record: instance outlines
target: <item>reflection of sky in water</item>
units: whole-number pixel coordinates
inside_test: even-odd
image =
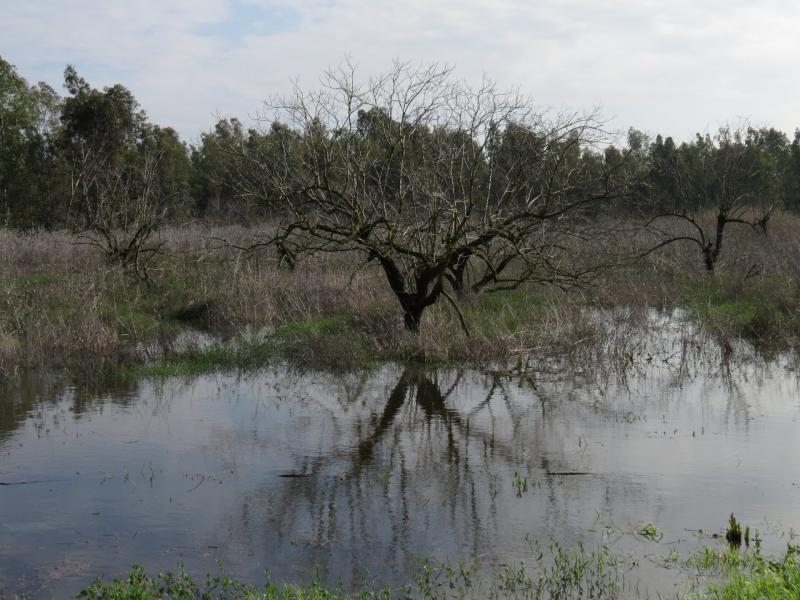
[[[665,541],[688,553],[698,542],[691,529],[721,530],[730,512],[761,531],[767,550],[780,551],[787,541],[769,533],[799,526],[798,388],[796,374],[779,363],[768,366],[753,364],[708,376],[686,375],[662,349],[641,375],[613,384],[573,383],[540,377],[534,381],[476,372],[405,370],[391,365],[369,374],[299,374],[280,369],[246,377],[214,376],[183,382],[129,384],[109,390],[71,386],[56,377],[19,382],[0,403],[0,482],[41,482],[0,487],[0,590],[66,596],[96,576],[120,575],[139,562],[152,570],[184,562],[190,571],[202,574],[220,558],[235,575],[257,582],[267,566],[273,579],[309,579],[319,566],[331,583],[342,577],[348,585],[368,572],[380,582],[405,583],[413,562],[425,555],[448,560],[475,559],[492,566],[529,557],[526,534],[545,543],[552,536],[570,545],[582,539],[591,544],[601,539],[589,530],[612,524],[625,533],[650,520],[665,530]],[[638,554],[667,554],[672,546],[614,534],[616,550]],[[663,572],[643,560],[642,575],[668,591],[674,572]],[[518,499],[513,484],[515,471],[529,480],[529,490]]]

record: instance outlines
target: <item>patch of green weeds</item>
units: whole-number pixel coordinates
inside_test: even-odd
[[[544,299],[527,288],[488,294],[481,294],[473,298],[462,306],[463,314],[469,328],[474,332],[489,336],[494,335],[497,331],[516,332],[534,327],[540,322],[539,318],[546,308]],[[443,309],[449,308],[443,305]]]
[[[800,298],[796,284],[783,278],[774,278],[770,280],[749,281],[714,279],[702,283],[694,282],[686,284],[681,302],[705,327],[727,336],[738,336],[763,345],[783,344],[796,338],[800,330]]]
[[[750,547],[750,527],[746,526],[743,531],[741,524],[736,519],[732,512],[729,518],[729,524],[726,530],[725,539],[732,548],[739,548],[744,543],[746,547]]]
[[[656,526],[653,522],[649,522],[637,529],[637,534],[642,537],[652,541],[658,542],[662,540],[664,535],[664,531]]]
[[[336,317],[320,317],[282,324],[269,339],[280,351],[280,355],[293,362],[315,364],[333,368],[344,368],[371,363],[375,356],[368,337],[355,321],[337,315]]]
[[[253,343],[241,342],[237,344],[224,344],[214,345],[204,348],[194,348],[183,351],[170,353],[162,360],[143,365],[131,365],[120,368],[122,372],[129,377],[135,377],[160,378],[172,376],[193,376],[205,374],[217,371],[236,371],[261,367],[278,355],[275,346],[265,343]]]
[[[307,364],[334,369],[368,365],[372,359],[366,336],[347,320],[338,318],[327,318],[301,321],[284,324],[271,333],[261,335],[254,339],[235,339],[214,344],[210,346],[169,352],[162,359],[143,365],[128,365],[120,369],[129,377],[161,378],[172,376],[191,376],[205,374],[216,371],[234,371],[256,369],[278,359],[302,365]]]
[[[37,288],[50,286],[59,284],[64,282],[68,275],[41,272],[24,275],[20,275],[13,278],[12,283],[19,286]]]
[[[100,314],[104,321],[114,326],[121,334],[138,338],[146,337],[157,331],[162,324],[159,314],[155,314],[134,302],[124,302],[120,304],[114,303],[105,303],[100,306]]]
[[[758,552],[742,552],[732,546],[720,553],[708,548],[703,549],[691,562],[701,574],[718,576],[718,581],[709,584],[705,593],[688,596],[692,600],[708,599],[713,600],[769,600],[774,599],[787,600],[800,598],[800,562],[798,562],[798,550],[796,546],[789,545],[783,558],[776,560],[763,556]]]
[[[522,477],[519,472],[515,471],[514,474],[513,484],[517,497],[521,497],[523,493],[528,492],[528,481],[526,477]]]
[[[219,599],[258,600],[337,600],[345,598],[338,593],[324,588],[317,584],[306,586],[274,585],[269,583],[262,589],[240,583],[225,575],[207,575],[206,580],[201,584],[190,578],[181,566],[177,572],[161,572],[154,576],[149,576],[141,566],[136,566],[126,578],[105,582],[99,579],[80,592],[76,598],[91,600],[153,600],[168,599],[172,600]]]
[[[135,567],[128,576],[108,582],[98,579],[78,594],[78,598],[97,600],[215,599],[266,600],[387,600],[397,598],[428,600],[443,598],[512,598],[536,600],[577,600],[587,598],[602,600],[643,597],[635,580],[629,573],[639,565],[635,560],[625,559],[604,546],[591,552],[579,546],[567,550],[554,541],[545,549],[531,541],[532,561],[515,563],[495,571],[486,571],[468,563],[438,564],[424,560],[415,566],[410,584],[394,590],[374,585],[349,594],[338,588],[327,588],[317,582],[299,586],[268,582],[259,588],[238,582],[226,575],[208,575],[203,579],[192,579],[181,566],[176,572],[161,572],[151,577],[142,567]],[[797,547],[789,545],[784,557],[774,560],[754,552],[742,552],[730,547],[722,549],[704,548],[686,563],[694,575],[714,578],[700,591],[693,590],[682,597],[686,600],[787,600],[800,598],[800,565]],[[681,562],[674,549],[663,560],[666,567],[671,568]]]

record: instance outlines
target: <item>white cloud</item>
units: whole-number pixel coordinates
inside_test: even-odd
[[[589,108],[599,103],[620,129],[632,125],[681,137],[742,115],[792,131],[800,122],[793,103],[800,90],[800,73],[794,64],[800,53],[800,37],[794,33],[800,21],[800,4],[781,0],[744,1],[678,0],[669,3],[637,0],[497,0],[490,2],[475,0],[299,0],[291,3],[274,0],[173,0],[169,1],[5,0],[0,25],[0,54],[19,66],[25,77],[59,83],[63,65],[71,61],[98,86],[120,81],[131,88],[156,122],[174,125],[190,137],[211,126],[215,112],[243,116],[256,112],[265,97],[288,89],[292,78],[313,86],[322,70],[349,54],[367,73],[385,69],[393,58],[423,62],[437,61],[455,64],[458,75],[475,79],[486,73],[506,85],[518,85],[544,105]],[[254,27],[255,21],[275,21],[275,27]]]

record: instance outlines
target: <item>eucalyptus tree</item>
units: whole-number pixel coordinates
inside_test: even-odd
[[[290,247],[295,255],[355,251],[379,265],[402,310],[406,328],[416,332],[425,309],[443,298],[456,303],[448,290],[464,287],[467,267],[475,271],[471,281],[486,291],[504,290],[530,280],[571,286],[591,269],[574,267],[569,263],[570,237],[579,228],[582,209],[619,193],[612,175],[584,168],[580,153],[607,138],[597,115],[572,113],[549,117],[518,92],[501,90],[488,80],[476,89],[455,78],[450,69],[433,66],[416,68],[397,62],[389,72],[360,83],[355,68],[347,64],[326,73],[319,90],[307,92],[297,88],[291,96],[268,101],[259,144],[240,144],[240,187],[245,197],[271,205],[281,221],[277,234],[266,242]]]
[[[767,183],[773,188],[768,190],[776,205],[784,209],[796,211],[800,206],[800,161],[800,157],[797,153],[796,143],[792,144],[786,134],[773,128],[757,128],[749,127],[746,133],[745,143],[757,151]]]
[[[154,175],[155,195],[159,200],[159,208],[166,213],[166,217],[173,220],[187,216],[192,211],[192,185],[196,176],[194,166],[190,157],[190,150],[173,128],[147,124],[143,131],[142,139],[138,146],[139,163],[147,156],[158,157]]]
[[[52,140],[57,131],[58,125],[56,116],[60,108],[60,99],[54,90],[46,84],[29,85],[27,81],[17,73],[15,67],[0,57],[0,208],[4,224],[8,226],[26,227],[52,224],[52,215],[58,214],[57,198],[59,190],[58,180],[59,156],[53,151]]]
[[[235,201],[238,197],[235,161],[235,156],[228,149],[243,146],[248,134],[238,119],[219,119],[211,131],[201,134],[200,143],[192,148],[191,158],[194,169],[193,193],[196,213],[201,216],[218,215],[222,214],[229,215],[235,211]]]

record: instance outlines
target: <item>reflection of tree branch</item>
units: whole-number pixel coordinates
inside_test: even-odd
[[[393,421],[405,402],[412,379],[412,371],[406,369],[401,376],[400,379],[392,391],[386,404],[383,413],[373,434],[367,439],[362,441],[358,446],[358,457],[359,463],[365,463],[371,459],[373,450],[375,445],[382,437]]]
[[[352,417],[353,434],[335,438],[310,456],[304,443],[298,471],[312,476],[269,481],[253,492],[248,507],[259,506],[255,499],[269,498],[266,515],[264,543],[270,546],[301,543],[305,559],[325,567],[340,559],[339,548],[351,548],[353,565],[376,561],[392,566],[419,552],[420,526],[433,520],[453,529],[457,538],[476,555],[485,550],[484,542],[499,533],[498,517],[503,511],[504,494],[497,496],[512,469],[531,475],[541,472],[539,503],[548,520],[561,519],[560,527],[572,526],[561,507],[563,474],[576,474],[566,455],[554,454],[548,440],[558,445],[563,437],[547,435],[553,418],[527,419],[539,410],[525,398],[516,399],[512,380],[495,373],[476,385],[479,396],[471,397],[469,372],[427,370],[424,366],[412,366],[404,370],[384,394],[383,406],[358,402],[370,412]],[[241,527],[247,531],[259,530],[259,524],[248,514]],[[354,580],[361,574],[353,570]]]
[[[463,375],[463,371],[459,371],[456,376],[454,381],[447,391],[442,394],[443,399],[447,399],[455,389],[461,381]]]
[[[468,420],[480,413],[484,408],[488,407],[490,403],[499,384],[499,379],[496,375],[492,379],[492,385],[489,390],[484,400],[482,401],[467,414],[467,420]]]

